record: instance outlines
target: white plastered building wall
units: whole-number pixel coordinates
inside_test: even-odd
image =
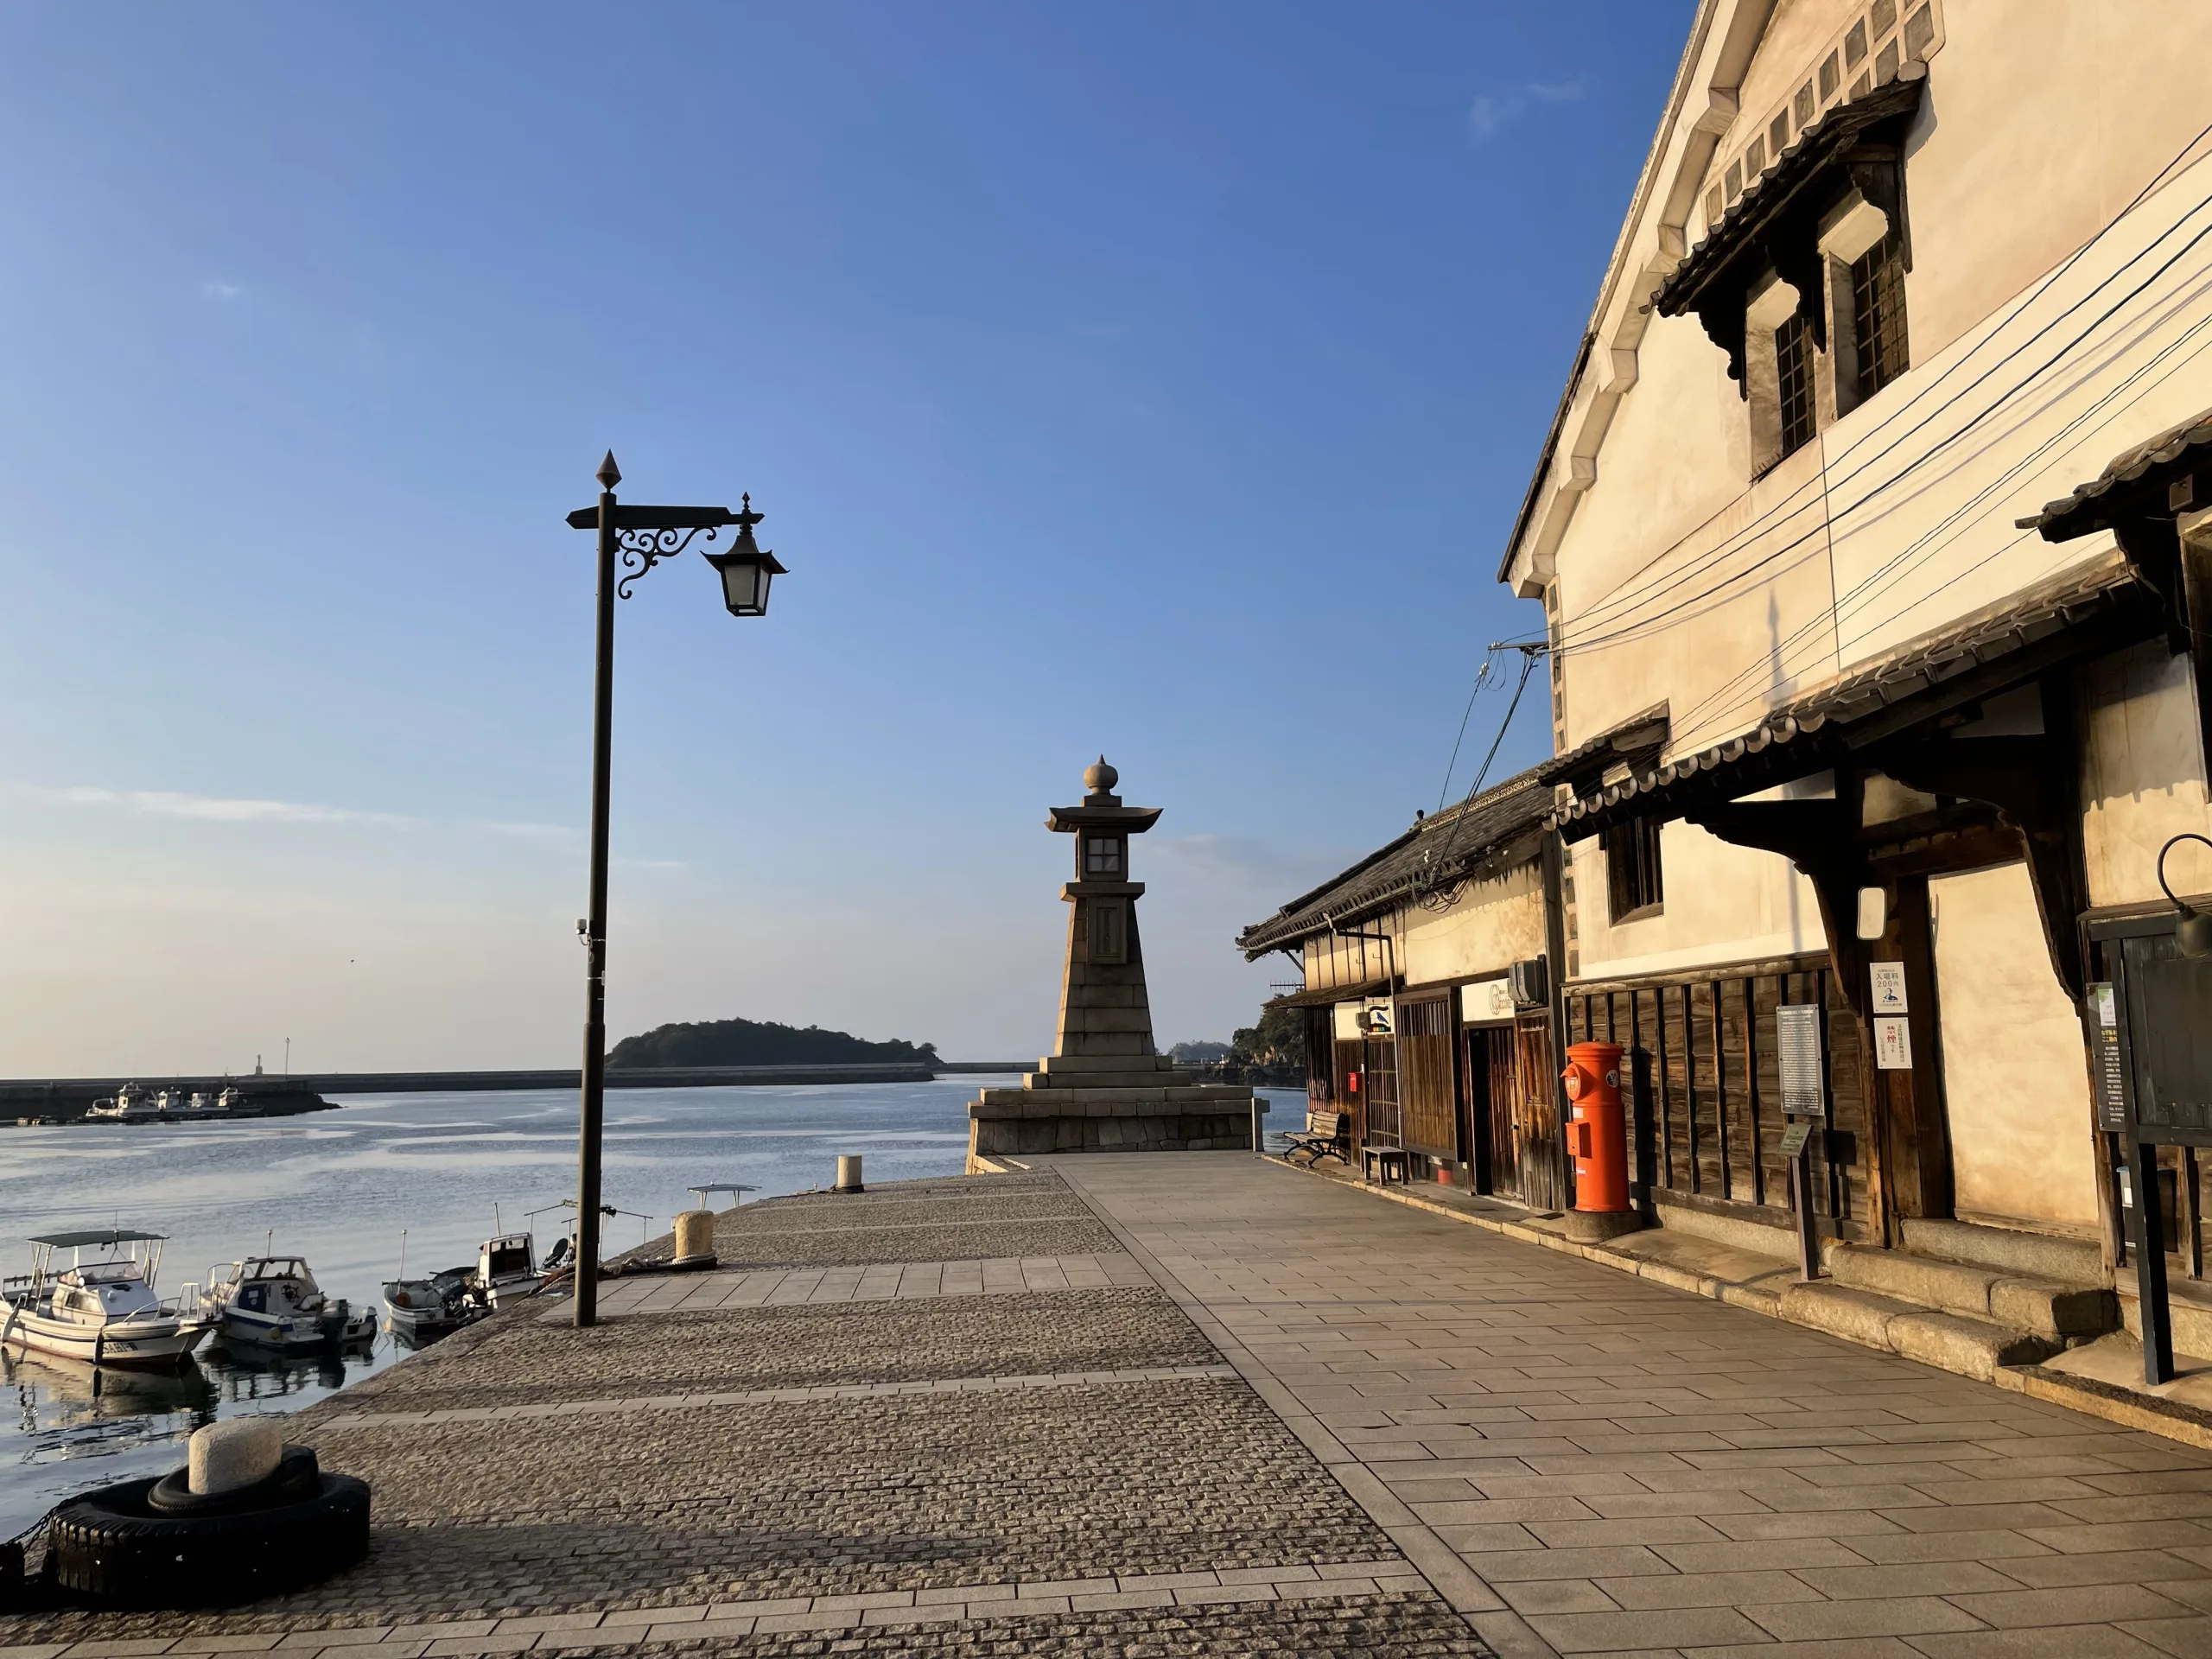
[[[2108,535],[2054,546],[2014,523],[2100,472],[2107,460],[2212,403],[2212,145],[2190,149],[2212,82],[2212,29],[2202,7],[2164,0],[1929,0],[1937,23],[1921,110],[1904,143],[1911,268],[1904,281],[1911,367],[1873,397],[1839,415],[1832,389],[1819,435],[1754,480],[1750,413],[1719,349],[1693,316],[1656,317],[1651,296],[1706,227],[1706,194],[1842,35],[1871,12],[1864,0],[1706,0],[1599,295],[1586,356],[1501,574],[1518,594],[1550,601],[1560,745],[1571,747],[1669,698],[1671,759],[1744,733],[1769,711],[1956,619],[2113,549]],[[2017,869],[1946,880],[1945,1068],[1961,1208],[2063,1226],[2079,1224],[2091,1174],[2085,1073],[2070,1007],[2048,964],[2028,884]],[[1662,913],[1611,925],[1604,854],[1594,837],[1571,848],[1578,978],[1589,981],[1823,949],[1814,891],[1785,861],[1670,822],[1661,833],[1666,895]],[[2154,644],[2085,675],[2085,826],[2093,905],[2155,898],[2150,861],[2175,830],[2211,828],[2188,666]],[[1969,982],[1984,966],[1967,932],[2037,946],[2008,957],[2005,989],[1986,997]],[[2008,1029],[2037,1065],[1997,1065],[1976,1052]],[[2170,861],[2181,886],[2212,889],[2212,855]],[[1974,1149],[2002,1140],[2027,1149],[2002,1168]],[[2024,1122],[2058,1125],[2036,1149],[2018,1134]]]

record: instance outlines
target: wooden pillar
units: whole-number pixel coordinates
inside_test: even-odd
[[[1942,1099],[1938,1048],[1939,1036],[1927,877],[1901,877],[1889,887],[1890,903],[1884,933],[1868,950],[1869,973],[1875,963],[1894,962],[1903,963],[1911,1063],[1910,1070],[1872,1070],[1869,1074],[1885,1103],[1883,1133],[1891,1205],[1900,1217],[1948,1217],[1952,1212],[1953,1196],[1947,1118]]]

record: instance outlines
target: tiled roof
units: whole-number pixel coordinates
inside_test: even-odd
[[[2109,526],[2119,501],[2107,499],[2120,486],[2140,483],[2155,472],[2162,475],[2149,479],[2153,487],[2168,481],[2163,474],[2177,463],[2195,464],[2200,458],[2212,462],[2212,410],[2208,410],[2115,457],[2096,479],[2080,486],[2063,499],[2048,504],[2039,513],[2017,521],[2018,527],[2038,529],[2047,541],[2063,541]],[[2200,488],[2194,493],[2198,499],[2212,493],[2212,489]],[[2165,502],[2153,503],[2163,510]]]
[[[1780,747],[1804,746],[1812,763],[1793,772],[1819,769],[1825,738],[2099,616],[2139,601],[2144,595],[2124,561],[2114,556],[2069,570],[1915,639],[1769,714],[1750,730],[1719,744],[1690,753],[1560,807],[1551,819],[1570,836],[1589,820],[1644,815],[1612,810],[1633,799],[1664,814],[1666,799],[1698,774],[1735,770]],[[1741,789],[1758,788],[1758,779],[1744,779]]]
[[[1418,822],[1405,834],[1315,890],[1289,902],[1274,916],[1243,931],[1237,946],[1251,957],[1294,940],[1376,913],[1413,894],[1464,880],[1541,824],[1552,802],[1552,791],[1531,770],[1508,779],[1461,805]]]
[[[1694,303],[1700,292],[1793,202],[1801,189],[1853,140],[1878,124],[1908,118],[1917,111],[1925,84],[1925,66],[1910,65],[1899,77],[1853,100],[1838,105],[1806,127],[1716,222],[1658,289],[1652,302],[1659,315],[1676,315]]]

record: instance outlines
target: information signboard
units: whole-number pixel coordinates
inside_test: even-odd
[[[1877,1067],[1885,1071],[1910,1071],[1912,1066],[1909,1020],[1902,1016],[1877,1016],[1873,1021]]]
[[[2126,1128],[2125,1073],[2120,1042],[2117,997],[2112,982],[2097,982],[2089,987],[2098,1128],[2106,1132],[2122,1133]]]
[[[1821,1023],[1821,1009],[1815,1005],[1782,1005],[1776,1011],[1782,1110],[1788,1116],[1819,1117],[1824,1114]]]

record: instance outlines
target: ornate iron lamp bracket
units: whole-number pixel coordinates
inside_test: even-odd
[[[625,574],[617,583],[618,597],[627,599],[633,585],[661,561],[677,557],[702,531],[709,542],[717,538],[717,527],[711,524],[696,524],[686,527],[627,528],[619,530],[617,544]]]
[[[720,527],[747,523],[746,516],[719,506],[668,506],[612,504],[613,524],[624,574],[617,583],[618,596],[627,599],[634,584],[658,563],[681,555],[702,531],[709,541],[716,539]],[[565,520],[573,529],[591,530],[599,527],[601,509],[594,505],[573,511]]]

